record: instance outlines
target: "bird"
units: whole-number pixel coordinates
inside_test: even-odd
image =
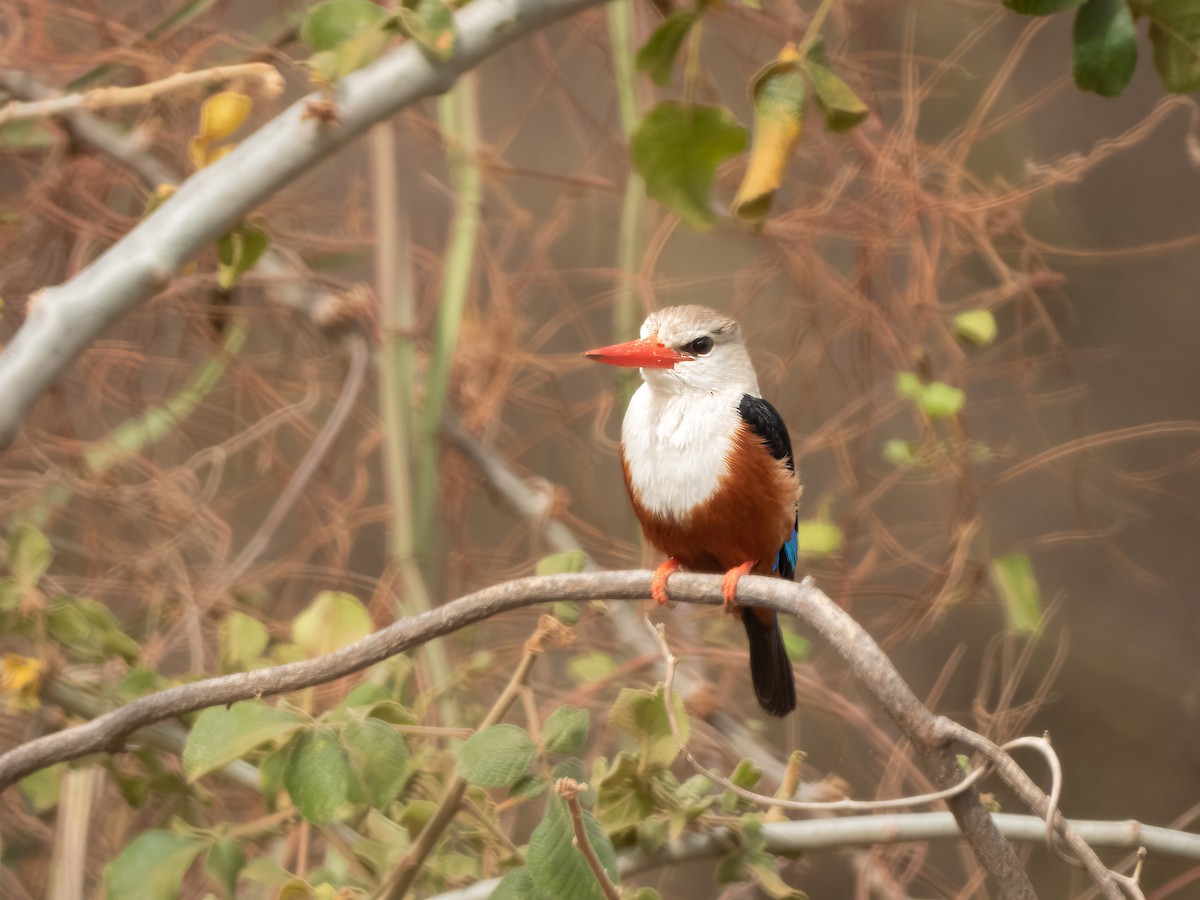
[[[640,368],[643,381],[629,402],[622,425],[621,462],[628,494],[646,540],[668,558],[654,572],[650,595],[661,604],[669,602],[668,578],[679,569],[723,575],[724,610],[740,617],[748,637],[751,678],[758,703],[766,713],[782,718],[796,708],[795,681],[775,611],[736,605],[737,581],[748,572],[794,579],[797,562],[798,507],[801,490],[788,430],[777,410],[761,396],[756,373],[738,322],[715,310],[694,304],[660,309],[644,319],[639,339],[586,351],[585,358],[615,366]]]

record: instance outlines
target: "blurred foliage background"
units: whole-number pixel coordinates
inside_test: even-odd
[[[764,393],[789,423],[804,484],[805,570],[878,638],[928,705],[999,740],[1048,729],[1066,768],[1066,814],[1190,826],[1199,809],[1200,674],[1196,671],[1198,317],[1200,182],[1195,103],[1151,59],[1152,4],[1140,4],[1135,43],[1144,60],[1115,99],[1073,85],[1071,15],[1030,18],[988,2],[827,4],[823,50],[870,115],[846,134],[829,131],[811,106],[766,220],[756,227],[726,213],[748,168],[745,153],[716,160],[709,208],[680,219],[630,165],[630,136],[664,99],[724,106],[746,127],[754,121],[751,80],[791,42],[803,44],[814,10],[785,3],[711,5],[683,39],[675,66],[654,80],[635,68],[635,54],[675,6],[619,2],[553,27],[491,59],[438,101],[415,106],[292,184],[144,308],[116,324],[39,403],[20,440],[0,456],[0,517],[10,538],[3,649],[16,676],[36,669],[32,690],[12,681],[0,735],[4,749],[162,684],[317,652],[292,626],[324,591],[354,595],[374,626],[516,576],[574,539],[600,567],[650,566],[621,485],[616,439],[630,383],[583,361],[581,350],[632,336],[647,310],[682,302],[715,306],[744,321]],[[1,59],[54,90],[138,84],[217,65],[267,61],[287,79],[282,97],[246,81],[247,119],[231,131],[201,117],[210,89],[173,92],[95,115],[124,142],[116,159],[63,118],[15,122],[0,128],[0,342],[11,337],[38,288],[67,280],[135,224],[166,182],[208,162],[211,144],[233,143],[338,68],[305,67],[314,41],[301,2],[28,2],[0,2]],[[162,750],[83,761],[85,800],[66,791],[76,775],[0,796],[0,893],[41,897],[72,859],[96,892],[103,867],[147,829],[241,823],[236,842],[303,879],[323,868],[354,884],[354,853],[255,791],[217,778],[189,781],[178,757]],[[857,798],[923,789],[902,743],[821,644],[793,637],[801,711],[784,725],[761,721],[746,681],[740,635],[715,611],[678,608],[664,615],[702,688],[689,701],[695,748],[726,772],[742,758],[720,723],[735,719],[775,754],[765,785],[793,749],[805,751],[805,783],[842,779]],[[413,839],[450,778],[457,741],[480,722],[510,676],[540,615],[529,609],[453,635],[367,677],[402,708],[412,758],[383,843]],[[567,648],[550,650],[530,675],[524,710],[531,723],[562,704],[594,712],[583,760],[615,756],[622,736],[597,724],[624,687],[650,688],[661,675],[658,658],[630,645],[603,610],[582,607]],[[987,896],[970,860],[955,849],[906,845],[850,854],[810,854],[783,871],[812,897]],[[492,831],[524,844],[542,806],[478,794],[482,826],[459,826],[417,884],[423,896],[503,872],[507,852]],[[1028,865],[1043,896],[1086,896],[1082,880],[1042,848],[1030,848]],[[713,890],[711,862],[639,876],[669,898]],[[1151,859],[1144,880],[1153,897],[1188,896],[1186,867]],[[305,717],[339,708],[361,677],[292,698]],[[101,604],[82,632],[53,622],[65,596]],[[30,100],[29,83],[6,71],[0,89]],[[66,799],[93,827],[69,836]],[[194,866],[182,895],[216,889]],[[254,654],[231,650],[248,633]]]

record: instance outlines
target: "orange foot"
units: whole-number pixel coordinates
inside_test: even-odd
[[[672,556],[661,564],[654,572],[651,585],[651,597],[662,605],[668,604],[670,600],[666,590],[667,578],[680,568],[680,563]]]
[[[722,590],[724,601],[723,611],[734,614],[737,606],[736,596],[737,584],[741,577],[750,572],[755,565],[757,561],[748,561],[726,572],[723,579]]]

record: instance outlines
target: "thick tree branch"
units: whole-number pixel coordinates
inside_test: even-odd
[[[341,650],[317,659],[220,677],[175,687],[138,700],[84,725],[31,741],[0,756],[0,790],[39,768],[93,752],[119,750],[130,731],[162,719],[203,708],[300,689],[342,677],[432,639],[497,614],[534,603],[558,600],[640,600],[649,595],[650,572],[610,572],[533,577],[496,585],[414,617],[404,619]],[[769,608],[799,617],[829,642],[915,746],[936,789],[952,787],[962,776],[949,743],[960,738],[964,729],[926,709],[903,680],[876,642],[808,579],[799,584],[771,578],[746,576],[739,584],[739,602]],[[952,812],[986,870],[995,878],[1005,898],[1033,898],[1033,890],[1010,845],[1002,838],[973,788],[950,801]],[[672,596],[679,601],[716,605],[721,599],[719,577],[678,573],[672,578]],[[1120,898],[1115,884],[1106,896]]]
[[[443,63],[433,59],[411,40],[384,58],[340,81],[335,92],[338,120],[331,124],[309,114],[312,97],[300,100],[240,144],[230,154],[186,180],[174,196],[72,280],[31,297],[29,317],[0,357],[0,384],[5,385],[0,407],[0,448],[12,443],[29,408],[59,375],[115,320],[156,293],[203,247],[216,239],[263,201],[375,123],[426,97],[446,91],[461,74],[521,37],[596,4],[599,0],[476,0],[456,15],[457,36],[452,57]]]

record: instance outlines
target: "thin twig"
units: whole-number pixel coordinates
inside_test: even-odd
[[[961,781],[945,790],[895,799],[859,801],[846,798],[835,801],[798,801],[785,797],[772,797],[743,788],[701,763],[693,756],[682,737],[672,700],[675,675],[679,659],[671,651],[665,637],[665,626],[661,623],[656,625],[648,617],[644,620],[648,628],[655,636],[666,664],[663,699],[669,724],[679,750],[696,772],[750,802],[775,809],[833,812],[845,810],[868,811],[904,808],[932,803],[962,794],[983,777],[988,771],[986,767],[973,770]]]
[[[437,809],[421,831],[415,844],[375,895],[390,900],[402,900],[410,890],[428,857],[459,810],[468,786],[467,781],[456,773],[447,783]],[[543,651],[547,641],[563,630],[555,620],[546,621],[549,617],[543,616],[536,633],[526,642],[523,656],[505,688],[479,726],[480,731],[499,722],[519,696],[527,680],[534,663]]]
[[[568,777],[558,778],[555,784],[555,790],[566,803],[571,815],[574,832],[574,844],[583,853],[588,865],[607,900],[620,900],[620,893],[617,887],[613,885],[586,833],[581,806],[578,797],[579,792],[587,789],[587,785],[579,783]]]
[[[162,94],[192,87],[243,80],[259,82],[268,96],[276,96],[284,90],[284,78],[274,66],[264,62],[252,62],[176,74],[154,82],[128,87],[102,87],[79,93],[32,101],[11,101],[0,108],[0,126],[19,121],[122,106],[141,105]]]
[[[258,529],[219,580],[222,589],[235,583],[249,568],[267,547],[279,526],[289,514],[349,417],[365,380],[370,350],[365,337],[361,332],[355,331],[349,335],[350,365],[338,397],[325,423],[309,447],[300,463]]]

